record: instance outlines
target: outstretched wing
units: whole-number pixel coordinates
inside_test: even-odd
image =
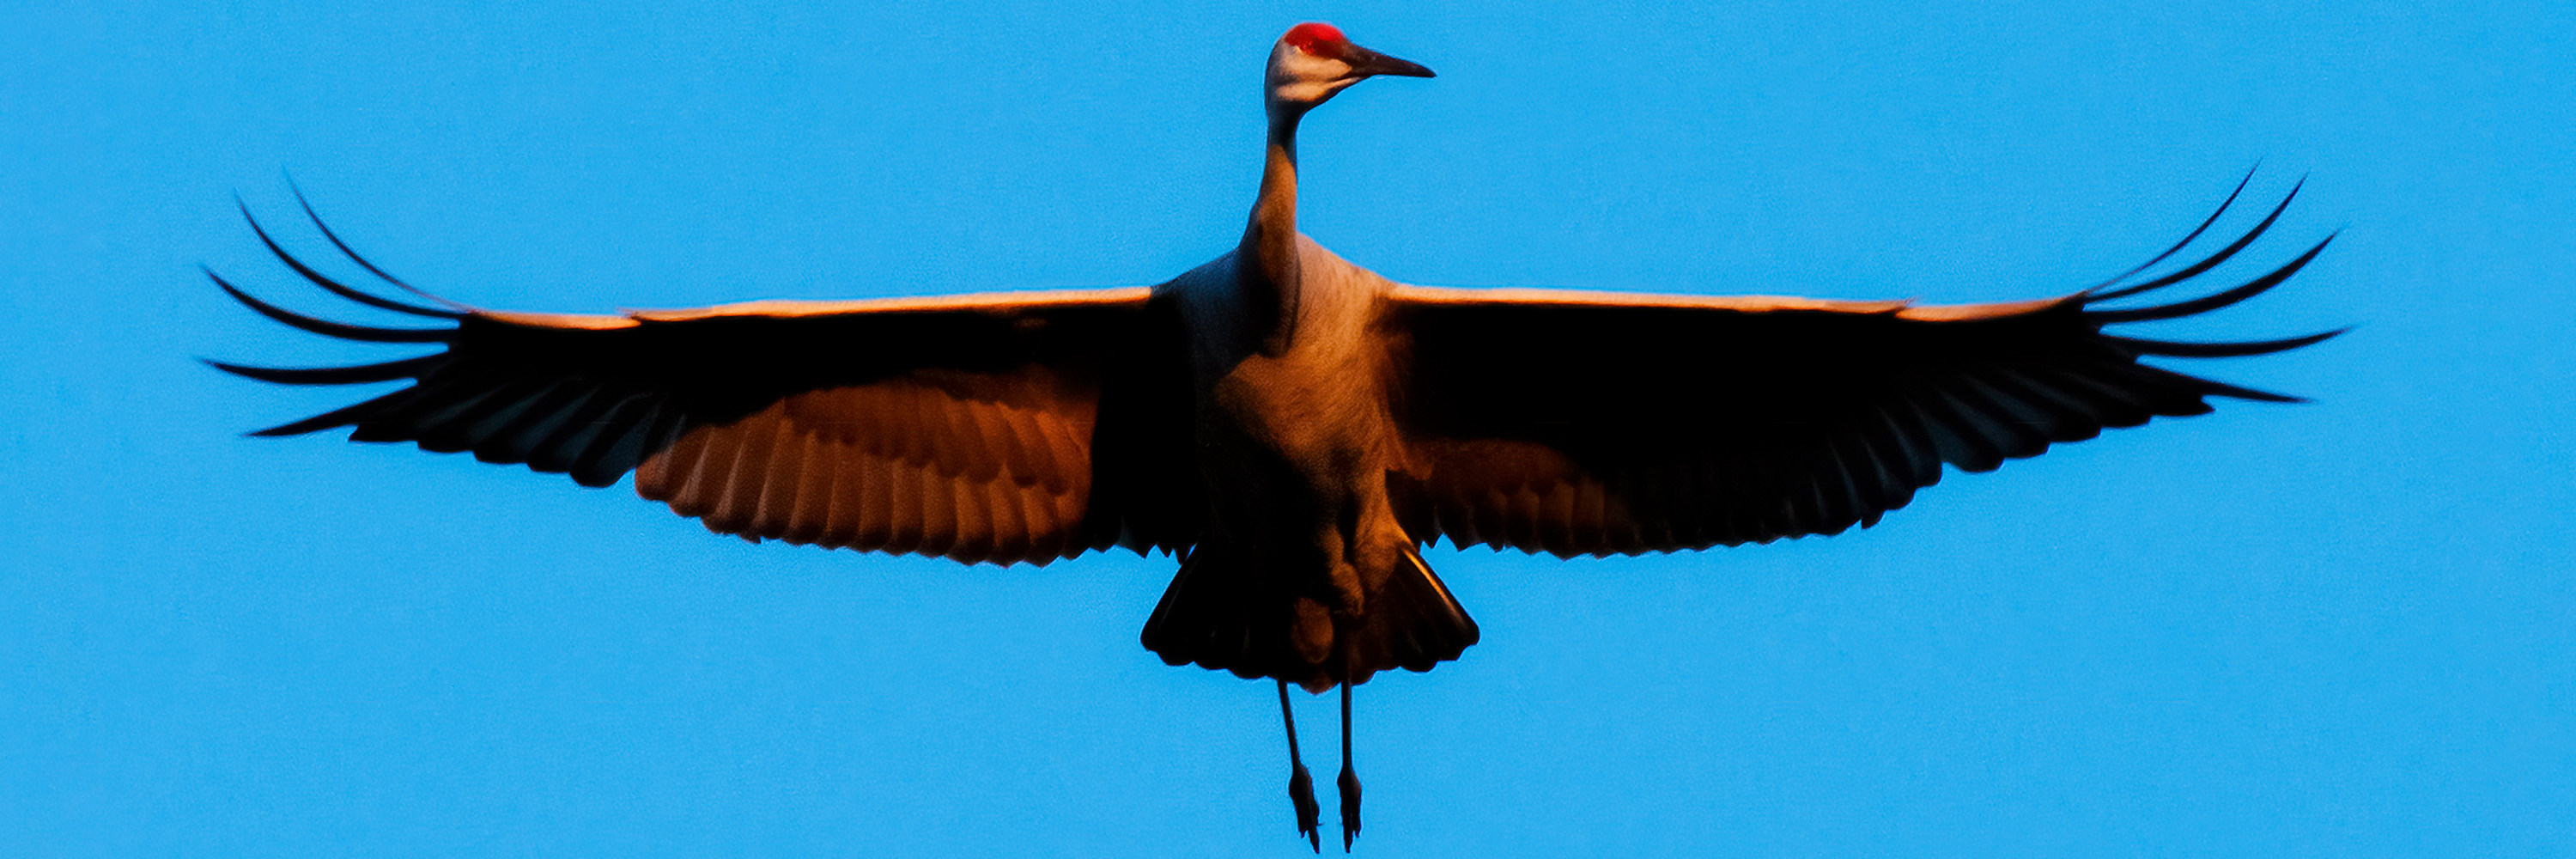
[[[252,297],[209,271],[220,288],[263,316],[300,329],[347,340],[441,346],[430,354],[362,366],[286,369],[208,362],[230,373],[281,384],[328,385],[412,380],[409,387],[253,435],[295,435],[348,427],[352,441],[398,442],[571,476],[584,486],[607,486],[633,470],[637,492],[719,532],[794,542],[1002,563],[1049,561],[1112,545],[1173,550],[1195,541],[1201,498],[1188,441],[1190,404],[1177,317],[1145,288],[838,302],[761,302],[697,310],[594,316],[512,313],[403,303],[341,284],[287,253],[253,220],[252,227],[275,255],[302,278],[343,299],[441,322],[433,327],[391,328],[351,325],[297,314]],[[409,288],[361,259],[314,217],[314,224],[351,260],[398,287]]]
[[[1916,308],[1904,303],[1662,296],[1547,290],[1399,289],[1390,321],[1404,393],[1395,411],[1409,441],[1409,462],[1393,481],[1402,515],[1416,537],[1572,555],[1637,554],[1840,532],[1908,504],[1917,489],[1938,482],[1944,462],[1974,473],[2153,417],[2205,414],[2210,396],[2285,402],[2295,399],[2142,365],[2141,356],[2204,358],[2266,354],[2316,343],[2340,331],[2262,342],[2182,343],[2107,335],[2104,326],[2188,316],[2234,304],[2279,285],[2315,257],[2331,237],[2262,277],[2205,297],[2158,306],[2112,309],[2104,303],[2188,281],[2235,255],[2268,229],[2290,201],[2286,198],[2260,225],[2205,260],[2142,283],[2111,289],[2193,243],[2219,214],[2160,256],[2102,286],[2065,298],[2004,304]]]

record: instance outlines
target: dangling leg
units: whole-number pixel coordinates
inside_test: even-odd
[[[1361,799],[1361,787],[1352,763],[1351,724],[1351,684],[1346,680],[1341,685],[1342,768],[1337,779],[1337,786],[1340,797],[1340,811],[1346,854],[1350,851],[1354,837],[1361,829],[1360,807]]]
[[[1295,807],[1300,834],[1306,836],[1315,852],[1320,853],[1320,809],[1313,791],[1310,774],[1301,761],[1291,708],[1285,680],[1278,680],[1278,691],[1287,740],[1292,762],[1292,774],[1289,786],[1289,792]]]

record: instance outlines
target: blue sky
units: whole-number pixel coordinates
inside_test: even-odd
[[[200,261],[289,304],[306,298],[236,219],[231,195],[291,226],[288,170],[347,239],[408,280],[477,306],[554,311],[1158,282],[1231,244],[1258,175],[1260,61],[1282,28],[1317,18],[1442,76],[1365,83],[1307,121],[1302,226],[1345,257],[1405,282],[1970,301],[2057,295],[2127,268],[2189,229],[2257,158],[2260,200],[2311,177],[2298,204],[2234,277],[2340,228],[2344,237],[2289,287],[2164,337],[2276,336],[2357,324],[2348,337],[2289,355],[2199,366],[2220,379],[2314,397],[2128,430],[1939,486],[1865,533],[1679,556],[1568,562],[1442,549],[1430,557],[1486,631],[1463,661],[1361,688],[1358,745],[1374,855],[2540,856],[2576,850],[2576,442],[2576,154],[2576,19],[2554,4],[2228,3],[1721,4],[1510,10],[1491,3],[932,6],[715,4],[177,3],[17,4],[0,13],[0,292],[0,558],[0,827],[12,856],[1292,855],[1282,750],[1269,686],[1161,664],[1135,641],[1172,564],[1111,554],[1035,571],[742,543],[614,490],[400,448],[237,435],[345,401],[348,392],[278,390],[206,371],[196,356],[303,366],[388,353],[319,342],[235,308],[195,273]],[[1300,698],[1308,730],[1330,734],[1330,698]]]

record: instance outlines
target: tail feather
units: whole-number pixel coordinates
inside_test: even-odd
[[[1353,682],[1364,682],[1372,672],[1400,668],[1418,672],[1428,671],[1440,661],[1453,660],[1479,640],[1480,632],[1476,624],[1414,548],[1408,545],[1403,551],[1403,564],[1379,591],[1369,596],[1367,616],[1353,634],[1356,651],[1361,655],[1353,667]]]
[[[1230,670],[1246,678],[1277,674],[1285,668],[1282,657],[1289,648],[1289,621],[1286,601],[1271,593],[1261,578],[1221,558],[1221,551],[1202,545],[1191,549],[1140,635],[1142,644],[1172,666],[1195,663],[1210,669]]]
[[[1375,592],[1369,594],[1361,617],[1336,625],[1337,650],[1350,658],[1346,673],[1328,661],[1314,661],[1299,652],[1293,637],[1297,623],[1296,598],[1255,567],[1204,545],[1192,551],[1145,625],[1140,642],[1170,665],[1197,664],[1248,678],[1273,677],[1319,689],[1329,688],[1346,674],[1351,683],[1366,682],[1375,672],[1399,668],[1420,672],[1457,657],[1480,639],[1477,625],[1410,545],[1404,548],[1400,565]]]

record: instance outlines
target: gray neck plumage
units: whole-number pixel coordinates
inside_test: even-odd
[[[1267,318],[1257,320],[1265,353],[1282,354],[1293,340],[1297,321],[1300,284],[1296,219],[1296,180],[1295,135],[1303,110],[1272,110],[1265,161],[1259,192],[1237,255],[1238,286],[1247,307],[1263,313]]]

